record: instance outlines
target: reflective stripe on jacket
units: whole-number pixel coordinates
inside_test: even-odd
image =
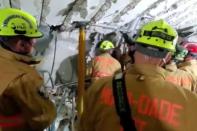
[[[33,59],[27,56],[19,55],[2,48],[0,48],[0,76],[1,80],[0,85],[0,115],[9,118],[11,118],[17,114],[21,114],[21,118],[24,122],[23,125],[15,127],[0,127],[0,131],[24,131],[22,130],[32,131],[30,130],[40,131],[49,126],[56,117],[56,112],[54,104],[49,100],[40,95],[39,91],[43,83],[43,80],[35,69],[29,65]]]
[[[15,127],[22,126],[24,123],[24,121],[21,115],[19,113],[18,115],[6,116],[4,116],[0,115],[0,127]]]
[[[138,131],[196,131],[197,112],[195,110],[197,107],[197,95],[179,86],[173,84],[169,82],[166,82],[165,78],[166,70],[159,67],[154,66],[140,65],[133,65],[127,72],[125,79],[126,79],[126,84],[128,99],[132,109],[133,118],[135,121]],[[102,78],[94,83],[91,87],[87,89],[85,96],[84,103],[84,112],[81,118],[79,127],[79,131],[122,131],[119,117],[116,112],[112,90],[112,77]]]

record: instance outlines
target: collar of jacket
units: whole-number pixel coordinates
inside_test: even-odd
[[[178,67],[182,67],[186,66],[197,65],[197,60],[191,60],[184,62],[178,65]]]
[[[161,67],[153,65],[143,64],[133,64],[128,70],[127,72],[130,74],[142,75],[150,77],[165,79],[165,78],[167,71]]]
[[[99,55],[100,56],[106,57],[110,57],[112,56],[108,53],[104,53]]]
[[[29,56],[21,55],[10,51],[1,47],[0,48],[0,57],[10,60],[13,60],[22,62],[30,65],[35,64],[41,63],[39,62],[41,61],[37,61],[32,58],[34,57]]]

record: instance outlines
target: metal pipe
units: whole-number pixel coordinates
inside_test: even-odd
[[[78,81],[77,96],[77,106],[78,116],[80,117],[83,111],[83,98],[85,86],[85,27],[83,26],[82,25],[79,29],[79,44],[78,48],[79,52],[78,59]]]

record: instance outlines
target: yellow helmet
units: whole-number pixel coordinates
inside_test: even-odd
[[[149,46],[156,47],[156,48],[165,49],[169,51],[174,52],[176,51],[176,46],[178,35],[175,29],[166,22],[167,21],[161,20],[156,20],[158,21],[153,21],[148,23],[142,27],[139,35],[136,40],[137,43]]]
[[[107,40],[102,41],[99,45],[99,49],[102,50],[107,50],[115,48],[114,47],[113,43]]]
[[[44,35],[38,30],[38,26],[35,18],[31,15],[30,14],[18,9],[8,8],[3,8],[5,9],[0,9],[0,36],[16,36],[20,35],[28,37],[37,38],[41,37]]]

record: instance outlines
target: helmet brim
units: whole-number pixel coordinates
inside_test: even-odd
[[[0,36],[5,37],[9,36],[7,37],[17,36],[23,36],[31,38],[40,38],[44,36],[44,34],[42,32],[38,31],[37,33],[31,34],[27,34],[23,35],[19,34],[18,35],[14,34],[8,34],[10,35],[6,34],[0,33]]]

